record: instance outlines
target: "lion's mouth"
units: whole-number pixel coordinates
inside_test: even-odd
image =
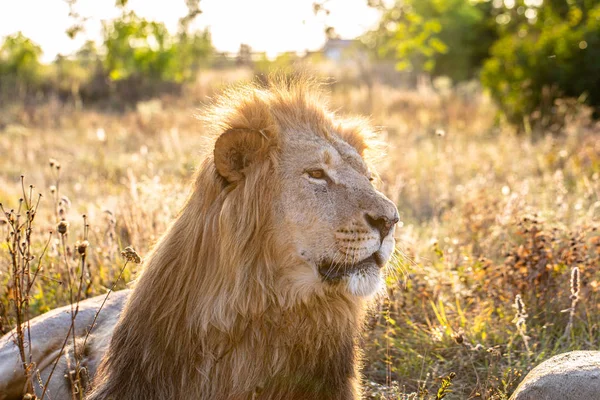
[[[365,271],[369,269],[380,269],[385,265],[385,261],[379,252],[375,252],[370,256],[356,263],[342,264],[336,263],[329,261],[322,261],[318,266],[318,270],[323,280],[331,282],[338,281],[344,277],[356,272]]]

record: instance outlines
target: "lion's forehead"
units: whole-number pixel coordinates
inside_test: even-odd
[[[283,151],[288,154],[290,160],[300,160],[305,163],[320,163],[334,167],[346,164],[362,175],[369,175],[369,170],[364,160],[358,153],[356,149],[337,135],[333,135],[328,138],[307,133],[298,133],[300,134],[291,135],[283,142]]]
[[[343,161],[345,162],[358,172],[364,175],[369,175],[369,170],[363,158],[360,156],[355,148],[343,140],[338,138],[337,141],[332,142],[332,146],[336,149]]]

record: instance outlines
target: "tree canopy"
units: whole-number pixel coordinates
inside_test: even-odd
[[[394,59],[401,70],[430,73],[434,76],[445,75],[456,81],[479,78],[510,121],[520,124],[526,119],[544,124],[553,120],[556,99],[565,96],[580,99],[598,110],[600,103],[600,0],[399,0],[389,8],[381,1],[371,0],[371,5],[382,10],[382,18],[378,28],[363,38],[377,58]]]

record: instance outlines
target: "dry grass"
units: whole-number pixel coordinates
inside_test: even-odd
[[[600,155],[599,126],[590,122],[585,109],[572,116],[560,137],[538,135],[536,139],[515,135],[511,128],[496,122],[494,106],[475,88],[402,91],[376,86],[372,89],[333,85],[332,102],[343,112],[370,113],[388,147],[388,155],[380,161],[381,187],[398,205],[403,223],[397,234],[402,251],[397,261],[398,271],[388,277],[388,295],[373,308],[364,337],[365,373],[373,398],[505,399],[530,367],[560,351],[594,348],[600,340],[599,294],[600,288]],[[103,293],[114,284],[125,261],[119,258],[120,250],[129,244],[144,255],[181,205],[204,142],[200,125],[191,117],[205,96],[215,91],[207,79],[200,79],[198,85],[187,90],[190,100],[166,99],[147,102],[122,114],[105,114],[90,110],[79,111],[53,103],[34,109],[16,106],[2,113],[0,124],[0,202],[6,210],[19,209],[19,197],[23,197],[20,176],[25,174],[25,195],[33,183],[32,199],[43,194],[26,252],[41,258],[41,270],[34,261],[29,272],[38,276],[25,294],[30,317],[67,303],[74,296],[87,297]],[[10,225],[0,219],[0,334],[17,323],[13,299],[17,284],[11,279]],[[62,218],[69,223],[68,235],[50,234]],[[137,267],[130,263],[116,287],[131,279]],[[85,239],[88,243],[83,260],[79,247]],[[52,157],[62,168],[47,165]]]

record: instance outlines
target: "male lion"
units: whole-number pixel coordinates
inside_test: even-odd
[[[85,349],[80,349],[83,364],[93,379],[88,399],[346,399],[360,398],[356,345],[363,314],[364,298],[378,291],[382,284],[381,272],[394,250],[393,230],[398,217],[395,205],[371,185],[371,172],[363,158],[371,131],[360,119],[344,119],[327,110],[317,87],[310,82],[272,82],[266,89],[253,84],[225,92],[207,115],[213,138],[213,153],[200,165],[192,192],[181,213],[148,256],[143,271],[131,292],[117,292],[103,312]],[[69,325],[69,315],[59,310],[32,320],[33,355],[44,380],[58,354]],[[18,354],[9,334],[0,343],[0,398],[18,398],[24,385]],[[63,357],[48,389],[53,399],[69,398],[68,357]],[[98,298],[83,302],[76,326],[78,337],[84,336],[99,302]]]

